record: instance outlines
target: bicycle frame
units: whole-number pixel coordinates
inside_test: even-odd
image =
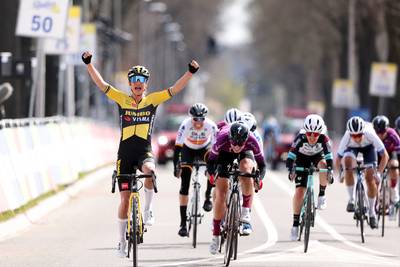
[[[295,167],[294,170],[298,172],[308,172],[307,179],[307,184],[306,191],[304,195],[300,215],[300,231],[298,239],[299,242],[301,240],[301,236],[304,228],[304,253],[306,253],[308,249],[309,237],[310,231],[310,227],[314,227],[314,224],[316,212],[314,194],[314,179],[313,174],[316,172],[328,172],[328,169],[318,168],[311,164],[311,166],[307,168],[303,167]]]
[[[155,180],[156,178],[154,173],[150,174],[137,174],[137,168],[135,166],[132,174],[123,174],[117,175],[115,171],[114,171],[112,179],[112,193],[116,192],[115,191],[115,186],[116,180],[122,178],[129,179],[130,191],[129,204],[127,217],[128,217],[126,237],[128,241],[128,252],[127,257],[130,258],[130,251],[132,246],[132,253],[133,267],[137,266],[137,245],[143,242],[143,234],[145,231],[143,223],[143,218],[141,210],[139,191],[143,186],[143,182],[141,186],[138,185],[139,179],[144,178],[152,178],[154,189],[156,193],[158,192]]]

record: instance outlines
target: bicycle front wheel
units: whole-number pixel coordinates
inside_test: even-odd
[[[306,253],[308,249],[309,238],[310,234],[310,229],[312,217],[313,216],[312,211],[312,194],[311,190],[307,190],[306,197],[306,208],[304,216],[305,220],[304,221],[304,253]]]
[[[132,253],[133,267],[137,267],[138,265],[137,261],[138,257],[138,237],[139,233],[138,228],[138,205],[137,200],[134,196],[132,199],[131,212],[131,226],[129,236],[129,242],[131,243]]]
[[[239,198],[238,200],[238,194],[236,193],[232,193],[228,208],[227,235],[225,246],[225,251],[224,260],[225,266],[229,266],[230,260],[231,260],[234,248],[234,240],[238,230],[237,227],[237,218],[238,210],[237,210]]]
[[[195,249],[196,247],[197,239],[197,235],[198,217],[198,210],[199,196],[199,189],[196,185],[194,192],[194,203],[192,203],[192,216],[191,214],[193,221],[193,235],[192,244]]]
[[[360,182],[358,185],[357,183],[356,194],[356,199],[357,197],[356,204],[357,206],[355,210],[356,220],[358,220],[359,226],[360,224],[360,228],[361,240],[363,244],[365,242],[364,229],[365,206],[365,204],[364,196],[365,196],[363,185]]]

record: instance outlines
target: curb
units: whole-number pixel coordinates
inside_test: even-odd
[[[41,202],[36,206],[19,215],[4,222],[0,223],[0,242],[13,237],[22,232],[28,229],[40,219],[54,210],[60,207],[66,203],[80,192],[101,180],[111,176],[113,167],[109,166],[110,167],[105,167],[90,174],[83,179],[78,181],[69,187]]]

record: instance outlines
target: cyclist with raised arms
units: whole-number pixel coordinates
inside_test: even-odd
[[[157,106],[166,101],[181,91],[187,84],[193,75],[199,68],[199,64],[193,60],[188,64],[188,70],[177,80],[173,86],[163,90],[146,95],[150,73],[144,66],[135,66],[130,69],[127,76],[131,94],[129,95],[114,87],[106,82],[91,62],[92,54],[88,52],[82,53],[82,60],[87,66],[88,73],[93,81],[102,92],[110,99],[117,103],[119,110],[120,117],[121,137],[118,152],[118,157],[116,167],[117,171],[117,175],[124,174],[132,174],[134,166],[138,166],[141,171],[145,174],[151,174],[155,172],[155,162],[152,154],[151,141],[151,134]],[[118,211],[119,240],[118,249],[118,256],[125,257],[127,218],[127,214],[129,203],[130,190],[128,180],[119,179],[118,183],[120,194],[120,203]],[[154,223],[154,218],[152,208],[152,202],[154,191],[151,178],[146,178],[144,184],[145,199],[144,218],[144,223],[149,226]]]
[[[377,194],[377,184],[375,178],[380,180],[389,158],[383,143],[375,132],[371,124],[365,122],[361,117],[355,116],[347,120],[346,131],[340,142],[339,147],[337,152],[336,165],[339,169],[343,158],[345,184],[346,184],[349,196],[349,199],[346,210],[349,212],[354,212],[354,176],[351,168],[354,168],[356,164],[356,158],[359,152],[363,155],[363,163],[366,168],[365,178],[368,190],[367,194],[369,203],[369,224],[372,229],[377,228],[378,226],[375,209],[375,202]],[[377,164],[377,152],[381,157],[381,161],[378,167],[378,173],[375,172],[375,168]]]
[[[226,174],[234,160],[238,158],[239,167],[240,171],[250,173],[257,167],[260,172],[260,179],[263,179],[266,170],[263,153],[255,137],[251,135],[247,126],[242,122],[234,122],[233,124],[225,126],[218,132],[216,142],[212,147],[211,151],[208,158],[207,167],[208,172],[212,178],[218,170],[218,177],[215,182],[215,195],[213,225],[213,237],[210,246],[210,254],[216,254],[220,241],[219,236],[221,232],[221,221],[224,216],[226,208],[226,198],[229,187],[229,181]],[[250,210],[251,212],[252,201],[254,190],[254,186],[261,189],[262,183],[255,185],[252,178],[239,177],[243,198],[241,213],[242,230],[241,228],[242,235],[248,235],[252,232]]]
[[[193,165],[192,164],[194,159],[197,158],[205,160],[211,145],[215,142],[217,129],[216,124],[206,116],[208,112],[208,108],[203,103],[196,103],[190,107],[189,112],[190,117],[184,120],[179,127],[175,145],[174,160],[174,176],[181,179],[181,185],[179,193],[180,213],[181,220],[178,234],[183,237],[188,235],[186,223],[187,219],[187,210],[189,189]],[[212,207],[211,196],[207,194],[205,200],[203,207],[206,211],[211,211]],[[207,178],[207,187],[210,187],[210,193],[212,185]],[[180,169],[180,165],[181,161],[185,163]]]
[[[333,182],[332,172],[333,166],[333,156],[331,150],[331,142],[325,131],[326,127],[322,117],[316,114],[309,114],[304,121],[303,128],[296,137],[290,149],[286,163],[286,166],[289,172],[289,180],[291,181],[295,180],[296,188],[293,198],[293,224],[290,236],[291,240],[294,241],[298,239],[300,213],[303,200],[307,185],[308,176],[308,172],[297,172],[293,169],[295,164],[299,167],[309,168],[312,164],[319,168],[328,168],[328,173],[324,172],[319,172],[319,192],[317,208],[322,210],[327,208],[325,192],[327,186],[328,180]]]
[[[398,160],[400,155],[400,139],[397,133],[394,129],[389,127],[389,119],[383,115],[379,115],[374,118],[372,122],[375,131],[379,137],[382,141],[389,156],[388,167],[394,167],[388,171],[390,179],[390,188],[391,202],[394,206],[399,200],[399,192],[397,184],[399,180],[399,169],[398,171],[399,164]],[[389,219],[393,220],[395,213],[393,207],[389,211]],[[378,165],[381,159],[378,154]]]

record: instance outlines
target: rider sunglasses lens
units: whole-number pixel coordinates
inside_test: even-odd
[[[306,132],[306,136],[311,137],[311,136],[316,137],[318,137],[320,134],[316,132]]]
[[[359,134],[351,134],[351,137],[354,138],[361,138],[363,134],[361,133]]]
[[[197,122],[198,121],[203,121],[206,119],[203,117],[194,117],[193,120]]]
[[[129,81],[132,83],[139,82],[143,83],[147,82],[147,78],[143,76],[138,75],[134,75],[134,76],[129,77]]]

